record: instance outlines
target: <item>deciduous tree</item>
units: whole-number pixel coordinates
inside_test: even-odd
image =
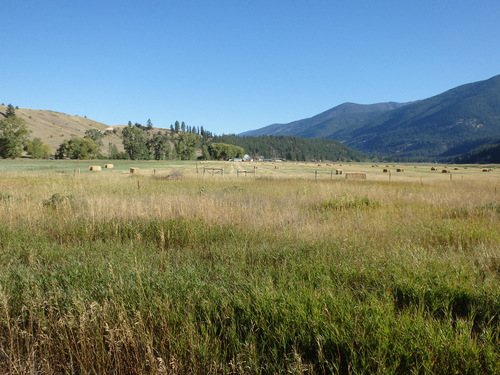
[[[177,140],[175,142],[175,150],[178,158],[182,160],[189,160],[194,158],[197,149],[199,145],[199,138],[196,134],[184,132],[179,133]]]
[[[102,139],[104,138],[104,134],[98,129],[89,129],[85,131],[84,139],[85,138],[87,138],[92,139],[97,146],[102,146],[103,144]]]
[[[1,120],[0,121],[0,157],[5,158],[15,158],[21,156],[23,149],[27,142],[30,132],[26,125],[25,120],[16,116],[14,110],[9,115],[9,108],[7,111],[8,116]]]
[[[45,142],[43,142],[40,138],[36,137],[32,141],[28,141],[25,148],[26,152],[34,158],[37,159],[49,159],[52,153],[50,146],[50,145]]]
[[[97,154],[98,148],[94,141],[88,138],[82,138],[76,137],[65,141],[61,144],[56,153],[56,157],[61,159],[65,158],[74,159],[90,159],[94,158]]]
[[[133,160],[150,159],[150,155],[149,150],[147,145],[148,139],[148,135],[145,131],[138,127],[129,125],[123,129],[122,133],[123,137],[123,144],[125,151],[129,156]]]
[[[169,135],[165,133],[159,132],[154,135],[149,142],[149,146],[150,152],[155,160],[166,160],[170,158],[171,154],[171,147]]]

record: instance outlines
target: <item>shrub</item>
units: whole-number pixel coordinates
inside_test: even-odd
[[[57,209],[68,208],[75,209],[81,207],[87,208],[87,202],[83,199],[74,197],[73,195],[64,196],[58,193],[54,193],[51,197],[43,201],[43,206],[52,209]]]
[[[375,208],[380,206],[380,203],[369,199],[368,197],[354,197],[348,194],[344,194],[331,199],[326,200],[316,206],[317,210],[322,211],[342,211],[352,209],[358,209]]]

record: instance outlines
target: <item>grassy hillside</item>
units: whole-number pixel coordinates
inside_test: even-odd
[[[28,128],[31,132],[30,139],[37,137],[49,144],[53,152],[57,149],[64,140],[74,137],[83,137],[86,130],[93,129],[104,131],[111,128],[107,125],[87,118],[74,115],[70,115],[59,112],[44,110],[18,108],[16,111],[16,116],[23,118],[26,122]],[[122,142],[119,133],[115,135],[112,131],[108,131],[103,141],[105,149],[109,142],[116,144],[119,150],[123,150]],[[0,104],[0,113],[5,114],[7,106]]]

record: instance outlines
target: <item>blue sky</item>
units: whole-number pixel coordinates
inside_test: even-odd
[[[309,0],[185,0],[181,1],[159,0],[110,1],[106,0],[23,0],[3,4],[0,34],[2,40],[0,102],[25,108],[46,109],[87,117],[111,125],[152,121],[155,126],[168,127],[178,120],[192,126],[203,126],[216,134],[238,133],[276,123],[283,123],[310,117],[344,102],[367,104],[388,101],[402,102],[426,98],[463,84],[487,79],[500,73],[500,23],[500,2],[496,0],[415,1]]]

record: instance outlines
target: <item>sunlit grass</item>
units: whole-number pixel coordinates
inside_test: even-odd
[[[325,165],[259,164],[257,177],[237,177],[235,170],[247,164],[138,163],[141,174],[129,174],[130,160],[102,173],[83,172],[84,163],[45,162],[37,166],[53,166],[55,170],[24,168],[12,161],[0,166],[0,373],[361,373],[475,373],[500,373],[499,333],[500,289],[500,186],[496,175],[462,170],[464,179],[432,174],[427,166],[417,166],[404,177],[388,177],[369,165],[349,165],[354,170],[374,174],[368,181],[350,181],[327,174]],[[228,167],[223,177],[203,174],[203,165]],[[325,168],[324,178],[315,179],[314,169]],[[179,179],[166,179],[174,170]]]

